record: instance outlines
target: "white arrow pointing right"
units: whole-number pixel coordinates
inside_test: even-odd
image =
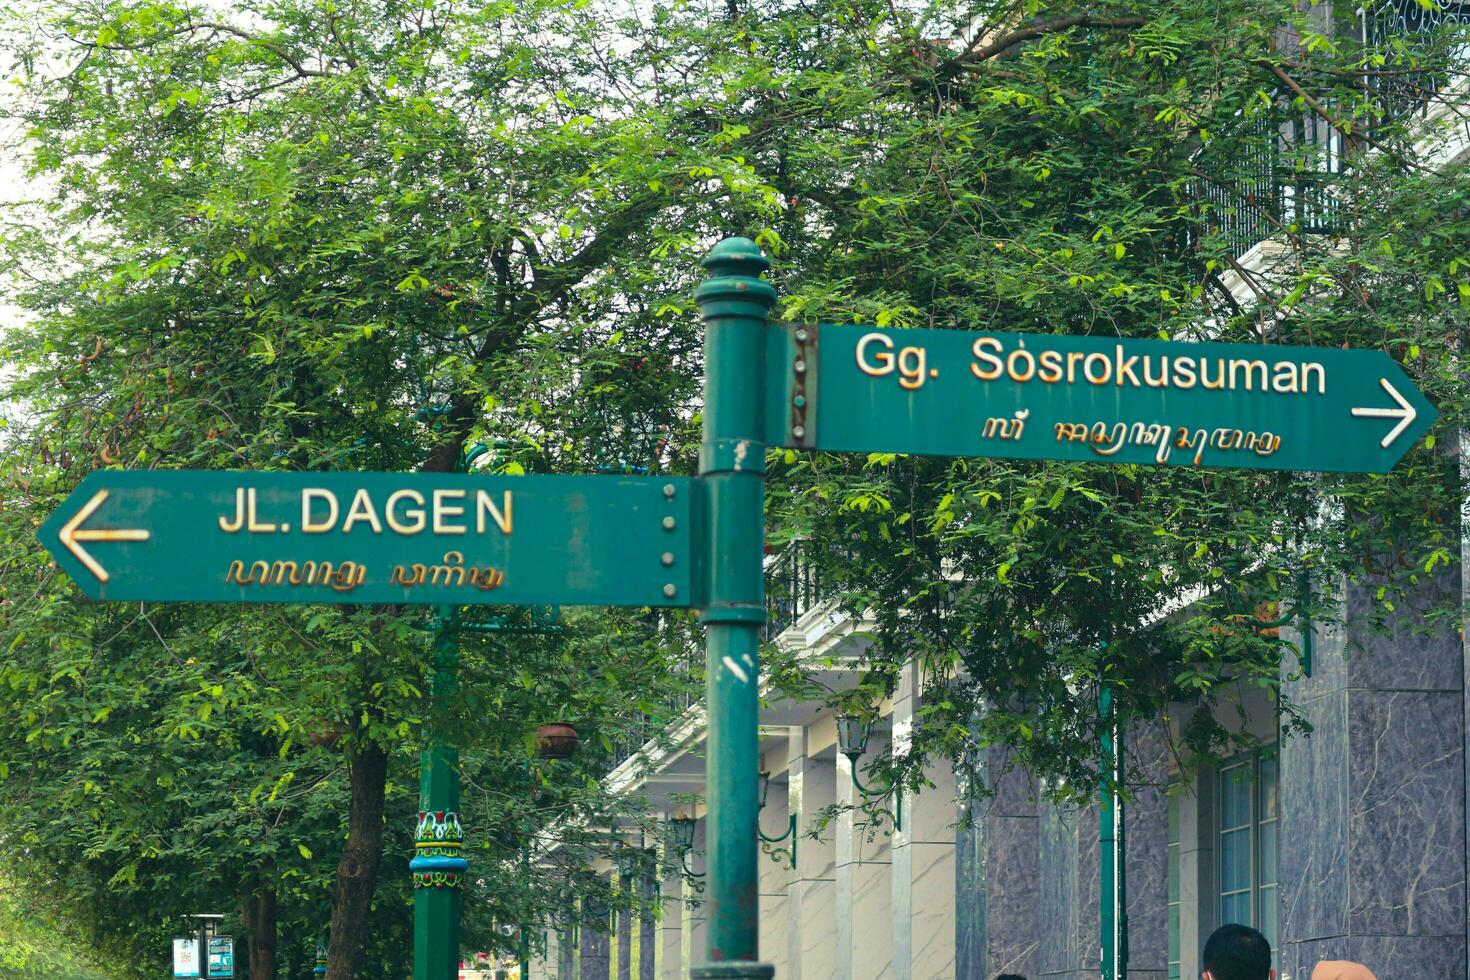
[[[1399,418],[1398,424],[1389,431],[1381,441],[1381,447],[1386,448],[1417,418],[1417,410],[1385,379],[1380,379],[1380,384],[1399,406],[1398,408],[1380,408],[1352,407],[1351,414],[1356,417],[1385,418]]]

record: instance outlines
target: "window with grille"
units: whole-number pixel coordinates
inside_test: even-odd
[[[1219,922],[1247,924],[1261,931],[1275,950],[1277,943],[1277,875],[1279,809],[1278,794],[1278,762],[1272,753],[1259,753],[1230,759],[1220,767],[1217,801]]]

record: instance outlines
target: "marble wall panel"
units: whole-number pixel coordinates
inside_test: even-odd
[[[640,934],[638,947],[639,951],[636,976],[640,980],[658,980],[658,963],[659,959],[658,948],[660,940],[660,924],[650,916],[641,919],[639,925]]]
[[[852,778],[853,766],[845,756],[837,759],[836,784],[837,802],[847,808],[835,820],[836,939],[837,975],[845,980],[876,980],[890,976],[892,929],[890,851],[891,819],[873,820],[861,806],[864,801]],[[869,743],[868,752],[856,762],[861,773],[870,760],[887,751],[885,742],[875,736]]]
[[[1288,740],[1281,748],[1281,980],[1306,980],[1318,959],[1353,959],[1367,964],[1380,979],[1426,977],[1462,980],[1466,975],[1466,710],[1463,636],[1449,625],[1427,621],[1422,613],[1430,601],[1460,594],[1457,571],[1428,579],[1424,592],[1398,606],[1381,633],[1366,626],[1375,598],[1370,587],[1346,589],[1346,627],[1334,635],[1317,634],[1314,678],[1286,682],[1283,690],[1315,728],[1310,738]]]
[[[608,926],[605,922],[600,930],[589,924],[585,923],[579,928],[580,940],[580,966],[578,980],[611,980],[610,965],[611,938],[607,930]]]
[[[1299,942],[1347,934],[1348,840],[1347,692],[1339,691],[1298,703],[1298,708],[1314,730],[1309,737],[1288,739],[1280,746],[1280,840],[1289,846],[1280,847],[1280,942]]]
[[[637,914],[627,910],[616,913],[616,925],[617,923],[615,975],[616,980],[637,980],[632,971],[632,939],[633,923]]]
[[[1127,842],[1126,872],[1129,939],[1129,975],[1140,980],[1166,976],[1168,963],[1168,814],[1165,790],[1167,782],[1168,746],[1163,725],[1157,722],[1135,723],[1127,741],[1134,798],[1127,805],[1125,811]]]
[[[1463,696],[1458,693],[1411,691],[1353,691],[1349,693],[1348,738],[1354,749],[1348,758],[1349,786],[1348,832],[1352,857],[1349,870],[1348,930],[1352,935],[1400,936],[1463,934],[1465,923],[1465,872]]]
[[[956,980],[988,980],[989,974],[986,953],[987,895],[987,849],[985,845],[987,826],[983,813],[978,813],[957,830],[955,857],[956,873]],[[977,811],[981,804],[971,804]]]
[[[1046,939],[1038,949],[1036,970],[1040,977],[1069,978],[1079,971],[1095,971],[1097,958],[1098,915],[1097,910],[1097,842],[1095,809],[1068,810],[1043,804],[1040,808],[1039,834],[1038,934]]]
[[[956,976],[962,980],[987,980],[996,973],[1011,972],[1029,976],[1035,971],[1039,945],[1038,892],[1040,848],[1035,783],[1023,770],[1010,767],[1002,750],[996,748],[985,761],[985,776],[990,796],[965,803],[968,820],[958,828],[956,840]]]
[[[802,980],[837,980],[837,959],[834,938],[834,926],[836,919],[836,895],[833,879],[802,881],[794,884],[792,894],[798,902],[798,914],[793,920],[792,941],[789,945],[793,958],[788,964],[788,976]]]
[[[798,749],[791,758],[788,788],[789,805],[798,816],[798,866],[791,874],[787,892],[789,928],[786,978],[790,980],[836,980],[837,959],[834,933],[837,916],[835,873],[835,826],[820,827],[820,814],[836,800],[836,772],[833,754],[829,749],[826,756],[810,757],[802,754],[799,742],[804,736],[797,729],[791,744]]]
[[[557,954],[558,980],[576,980],[577,957],[576,945],[569,931],[558,932]]]
[[[1420,690],[1461,691],[1463,687],[1463,650],[1461,636],[1451,627],[1427,625],[1423,611],[1459,592],[1458,570],[1423,578],[1423,589],[1397,601],[1395,610],[1387,614],[1382,630],[1368,628],[1368,622],[1377,601],[1374,587],[1353,586],[1346,590],[1348,642],[1345,663],[1350,676],[1350,687],[1377,690]]]
[[[909,875],[912,886],[910,898],[908,961],[910,965],[908,976],[915,980],[952,980],[955,976],[955,847],[953,843],[933,843],[915,842],[901,849],[908,852]]]
[[[888,980],[891,976],[891,941],[892,937],[890,868],[887,862],[866,862],[852,865],[853,895],[852,954],[850,980]]]
[[[791,870],[784,854],[767,854],[766,849],[790,847],[790,839],[777,845],[761,844],[762,852],[758,859],[759,901],[759,953],[761,960],[774,966],[777,975],[785,978],[789,946],[788,925],[791,912],[788,901]],[[767,804],[757,816],[765,833],[778,837],[789,828],[788,783],[773,781],[769,786]]]

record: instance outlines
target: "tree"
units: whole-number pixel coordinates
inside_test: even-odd
[[[18,414],[7,444],[14,560],[0,574],[12,671],[65,702],[73,725],[89,673],[51,670],[75,650],[48,637],[48,616],[90,617],[27,542],[27,525],[92,466],[450,471],[481,441],[496,448],[480,463],[509,471],[692,470],[698,405],[697,325],[688,299],[700,254],[722,233],[747,232],[774,252],[784,318],[1384,348],[1402,360],[1454,430],[1465,416],[1456,362],[1464,328],[1463,173],[1423,167],[1416,114],[1394,114],[1397,98],[1429,96],[1460,67],[1443,31],[1378,48],[1326,33],[1319,14],[1260,0],[1157,0],[1086,7],[1036,2],[675,3],[654,9],[535,0],[520,5],[246,4],[226,20],[201,8],[100,2],[65,8],[40,0],[34,20],[57,37],[18,45],[26,158],[53,191],[35,207],[13,209],[5,254],[36,324],[7,338]],[[769,481],[771,538],[800,540],[879,630],[866,694],[891,690],[898,664],[916,655],[945,683],[900,770],[915,781],[924,756],[1002,744],[1079,796],[1096,789],[1097,689],[1112,686],[1125,716],[1155,717],[1169,704],[1211,705],[1243,682],[1276,687],[1283,647],[1252,620],[1273,604],[1298,602],[1322,620],[1333,582],[1368,571],[1382,580],[1383,608],[1456,555],[1449,528],[1462,490],[1452,456],[1427,443],[1387,478],[774,453]],[[355,819],[336,880],[331,976],[359,973],[396,762],[408,761],[426,715],[423,619],[408,609],[300,610],[261,620],[277,679],[308,649],[317,679],[282,694],[287,732],[331,729]],[[509,751],[527,727],[479,733],[456,712],[506,691],[534,692],[490,646],[443,720],[464,744],[466,761],[511,786],[528,757]],[[508,831],[491,846],[509,862],[541,819],[535,767],[519,800],[476,801]],[[1287,259],[1272,277],[1252,277],[1236,261],[1239,230],[1252,221],[1279,239]],[[643,622],[650,661],[620,660],[628,678],[648,676],[680,622]],[[629,689],[603,675],[594,717],[614,730],[642,719],[610,709]],[[1189,750],[1220,751],[1239,737],[1206,723],[1189,726]],[[579,624],[588,638],[633,628],[615,615]],[[561,899],[520,889],[505,916]],[[603,802],[568,785],[555,790],[590,816]],[[192,611],[179,635],[204,635],[219,614]],[[1278,140],[1305,121],[1333,141]],[[1325,169],[1328,145],[1351,165]],[[90,626],[75,649],[100,650]]]
[[[1275,3],[1135,3],[1082,10],[1054,4],[898,7],[791,29],[792,36],[823,36],[820,60],[753,97],[740,124],[751,127],[805,99],[848,121],[771,150],[788,202],[781,281],[787,316],[926,326],[1384,349],[1400,360],[1442,412],[1441,432],[1460,426],[1466,394],[1457,361],[1465,338],[1464,171],[1427,165],[1447,137],[1422,111],[1464,67],[1451,27],[1387,41]],[[1230,700],[1239,683],[1278,692],[1285,647],[1274,631],[1253,625],[1291,610],[1321,623],[1339,617],[1338,582],[1371,582],[1385,615],[1458,555],[1455,511],[1464,489],[1454,458],[1431,436],[1386,477],[869,456],[865,461],[785,452],[773,480],[784,487],[773,510],[849,607],[873,616],[879,637],[864,689],[868,705],[893,692],[899,664],[918,657],[938,681],[908,757],[891,765],[916,783],[925,757],[942,752],[973,768],[977,749],[1000,744],[1060,792],[1086,800],[1109,778],[1097,764],[1099,688],[1113,688],[1122,718],[1159,719],[1175,704],[1205,706]],[[1187,707],[1179,754],[1207,760],[1250,741]],[[1253,226],[1282,250],[1275,273],[1251,274],[1237,259]],[[1281,703],[1284,728],[1298,728],[1290,701]],[[1458,613],[1442,605],[1427,610],[1431,621]]]
[[[595,469],[647,419],[664,425],[643,466],[658,468],[692,456],[688,415],[676,425],[672,406],[687,403],[695,381],[685,370],[694,324],[642,298],[650,282],[692,280],[700,224],[738,200],[748,214],[773,207],[774,195],[741,164],[720,131],[687,130],[684,96],[650,76],[668,50],[626,52],[589,13],[554,2],[463,11],[376,4],[237,7],[230,22],[197,8],[106,3],[30,10],[40,30],[18,42],[26,155],[50,196],[13,214],[6,252],[35,325],[7,337],[16,418],[7,443],[14,555],[4,581],[13,690],[34,684],[66,709],[56,732],[30,721],[63,745],[84,719],[81,704],[122,623],[84,607],[35,550],[28,527],[92,466],[452,470],[473,440],[507,444],[503,468]],[[426,714],[423,617],[409,609],[261,611],[251,644],[178,666],[168,683],[231,690],[215,672],[246,679],[256,667],[281,686],[279,724],[258,688],[230,732],[212,730],[196,764],[256,738],[280,755],[234,766],[218,803],[249,774],[261,786],[274,766],[307,783],[319,765],[348,783],[350,822],[335,881],[330,976],[361,973],[396,762],[409,758]],[[608,416],[595,393],[611,373],[646,392],[645,420]],[[241,614],[191,611],[156,639],[197,641]],[[147,634],[128,646],[133,678],[159,666]],[[75,647],[37,626],[59,607],[73,623]],[[277,883],[260,880],[247,904],[259,911],[284,900]],[[312,734],[331,733],[331,751],[292,756]],[[583,696],[627,694],[595,673]],[[526,717],[485,744],[525,739]],[[507,663],[475,679],[504,686]],[[642,371],[627,353],[639,350],[661,369]],[[134,630],[152,629],[159,612],[144,609]],[[180,734],[164,711],[162,744]],[[258,796],[239,819],[263,820]],[[61,656],[75,658],[71,673],[52,670]],[[65,266],[48,260],[68,242]]]

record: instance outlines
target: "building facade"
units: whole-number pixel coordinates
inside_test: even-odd
[[[1288,655],[1282,689],[1312,724],[1313,734],[1272,742],[1279,722],[1274,698],[1254,690],[1223,711],[1262,739],[1266,749],[1185,774],[1178,771],[1162,723],[1135,724],[1126,744],[1141,772],[1126,809],[1128,976],[1142,980],[1198,976],[1202,940],[1222,922],[1253,924],[1273,940],[1281,980],[1306,980],[1318,959],[1353,959],[1369,965],[1381,980],[1466,979],[1467,867],[1467,659],[1460,631],[1430,627],[1406,610],[1386,634],[1359,627],[1373,597],[1349,589],[1343,626],[1314,633],[1310,676]],[[863,767],[895,747],[901,751],[924,695],[923,678],[911,667],[856,762],[840,752],[836,718],[821,705],[772,701],[762,714],[762,765],[770,776],[761,832],[772,839],[797,826],[794,862],[790,837],[764,846],[760,896],[762,957],[788,980],[986,980],[1000,973],[1072,980],[1098,976],[1101,900],[1098,808],[1064,809],[1044,803],[1028,776],[994,759],[992,795],[971,801],[947,765],[930,771],[933,788],[897,799],[872,785]],[[663,913],[638,921],[601,919],[550,936],[547,955],[531,966],[531,976],[577,980],[670,980],[684,977],[702,954],[702,810],[675,802],[703,794],[703,713],[695,705],[666,747],[647,746],[609,777],[614,786],[643,795],[671,815],[696,817],[689,852],[664,857],[674,871],[659,884]],[[863,625],[820,603],[797,618],[779,637],[834,664],[822,681],[840,687],[844,660],[859,664],[865,644]],[[1432,584],[1459,596],[1460,576],[1448,572]]]

